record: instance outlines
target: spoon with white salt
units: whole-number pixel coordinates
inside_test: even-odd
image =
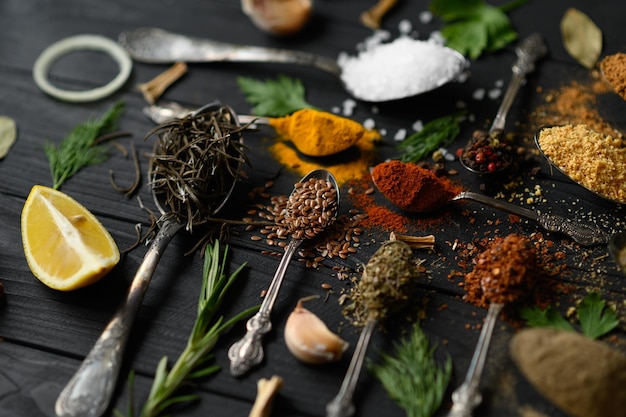
[[[385,44],[380,44],[361,52],[357,57],[340,56],[339,60],[306,52],[235,44],[193,37],[170,32],[157,28],[140,28],[132,31],[122,32],[119,36],[119,41],[136,61],[148,63],[174,63],[180,61],[191,63],[228,62],[285,63],[314,67],[327,72],[340,79],[345,89],[355,98],[371,102],[385,102],[410,97],[430,91],[458,78],[469,65],[465,57],[456,51],[431,41],[418,41],[405,36]]]

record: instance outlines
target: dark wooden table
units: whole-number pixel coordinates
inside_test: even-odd
[[[136,86],[162,72],[167,66],[134,63],[131,79],[116,94],[94,103],[72,104],[55,100],[38,89],[31,78],[34,60],[50,44],[68,36],[90,33],[116,39],[120,32],[143,26],[153,26],[191,35],[230,42],[304,50],[333,57],[343,50],[354,53],[356,45],[372,33],[358,22],[358,14],[372,5],[373,1],[317,0],[312,24],[298,36],[280,39],[259,32],[242,12],[238,0],[175,1],[5,0],[0,5],[0,114],[16,119],[20,138],[0,164],[0,278],[6,293],[0,301],[0,417],[53,416],[55,400],[114,312],[146,251],[143,246],[125,255],[109,276],[91,287],[67,293],[50,290],[34,278],[25,261],[20,238],[20,211],[33,184],[51,185],[49,166],[42,147],[47,141],[58,143],[76,124],[101,114],[119,99],[127,104],[119,126],[134,136],[118,140],[127,147],[132,140],[141,154],[151,148],[142,138],[153,125],[142,113],[145,102]],[[337,298],[344,285],[330,267],[312,269],[293,261],[274,312],[275,329],[265,338],[266,361],[242,378],[232,378],[228,371],[227,348],[243,334],[243,322],[223,337],[213,352],[222,371],[198,384],[200,400],[174,413],[186,416],[247,416],[256,394],[256,380],[279,374],[286,382],[275,403],[274,416],[323,416],[326,403],[336,395],[359,333],[343,320]],[[509,223],[507,214],[472,203],[460,203],[444,209],[445,220],[426,222],[438,216],[407,216],[413,234],[435,234],[437,242],[436,252],[416,252],[428,271],[422,287],[426,307],[422,327],[439,348],[439,356],[450,355],[455,366],[449,392],[462,382],[486,311],[462,301],[463,290],[449,274],[460,270],[454,240],[465,246],[482,237],[518,232],[529,236],[540,230],[533,222]],[[128,370],[136,370],[135,391],[137,404],[145,398],[160,357],[176,358],[189,334],[195,316],[202,266],[199,253],[183,256],[190,246],[190,238],[182,233],[173,240],[162,259],[142,305],[110,410],[125,410],[129,395]],[[625,9],[616,2],[557,1],[531,2],[509,13],[520,38],[539,31],[549,44],[550,56],[540,64],[514,103],[507,126],[519,131],[531,110],[543,100],[539,87],[544,91],[588,76],[588,71],[575,63],[562,46],[558,22],[569,5],[588,13],[604,32],[604,55],[624,51]],[[449,149],[454,152],[475,128],[480,128],[495,115],[500,99],[473,100],[472,94],[477,88],[493,89],[498,81],[508,82],[515,57],[512,47],[472,62],[470,79],[421,97],[375,106],[358,101],[353,117],[359,122],[372,117],[388,134],[380,148],[380,160],[394,155],[393,134],[400,128],[409,129],[416,120],[428,121],[454,111],[462,101],[475,118],[463,124],[463,133]],[[163,99],[194,107],[218,98],[243,114],[251,109],[237,84],[238,75],[271,80],[281,73],[303,80],[310,103],[330,111],[348,98],[337,80],[317,70],[277,65],[216,64],[190,66],[188,74],[167,91]],[[113,189],[107,177],[112,169],[119,184],[130,184],[134,178],[131,161],[113,149],[108,162],[84,169],[61,188],[86,206],[102,221],[122,250],[135,242],[135,223],[148,224],[148,217],[135,198],[127,198]],[[482,385],[486,397],[476,416],[564,415],[533,389],[517,371],[508,354],[508,342],[516,327],[501,321],[496,330]],[[352,345],[342,362],[315,367],[301,364],[287,352],[283,340],[284,321],[298,297],[311,294],[325,295],[324,281],[335,289],[326,302],[310,307]],[[624,228],[625,213],[620,207],[595,200],[563,178],[545,171],[534,176],[528,167],[514,175],[521,180],[508,194],[541,185],[546,200],[530,203],[520,197],[516,203],[596,223],[608,233]],[[567,253],[568,272],[562,278],[579,297],[602,282],[602,295],[617,305],[623,317],[624,282],[603,246],[585,250],[562,236],[546,235],[555,245],[552,250]],[[232,266],[249,263],[223,309],[227,316],[260,302],[260,292],[267,287],[279,261],[260,252],[268,248],[237,228],[230,236]],[[270,192],[285,195],[299,176],[278,164],[266,150],[268,131],[250,134],[251,175],[236,188],[227,216],[237,219],[244,215],[249,192],[272,178],[277,182]],[[90,88],[110,80],[118,70],[113,62],[99,54],[82,53],[63,57],[52,70],[54,82],[74,88]],[[403,416],[371,374],[363,372],[355,394],[358,416]],[[409,20],[423,37],[441,26],[439,21],[420,23],[417,15],[427,8],[428,1],[403,1],[384,19],[384,28],[397,35],[400,20]],[[363,234],[364,243],[350,259],[329,261],[328,266],[358,267],[387,239],[389,230],[370,229]],[[455,160],[446,166],[459,171],[457,178],[467,189],[494,194],[512,179],[504,177],[482,190],[483,179],[469,175]],[[377,331],[368,351],[372,358],[400,337],[401,328],[386,334]],[[623,120],[624,103],[616,99],[606,110],[617,124]],[[618,349],[623,349],[626,329],[623,322],[611,340]],[[147,204],[152,203],[144,177],[138,196]],[[449,393],[438,416],[449,407]],[[566,311],[570,297],[557,307]],[[379,204],[388,204],[378,195]]]

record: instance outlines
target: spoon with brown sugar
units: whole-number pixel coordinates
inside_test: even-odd
[[[416,164],[393,160],[376,165],[370,172],[374,183],[380,192],[391,202],[405,211],[419,213],[436,211],[449,202],[461,200],[472,200],[515,215],[535,221],[548,231],[565,234],[578,243],[587,246],[606,243],[608,239],[606,235],[597,229],[554,214],[543,213],[532,210],[481,194],[469,191],[464,191],[445,177],[438,177],[432,171],[420,167]]]

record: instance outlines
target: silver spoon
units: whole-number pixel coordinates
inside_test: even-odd
[[[539,34],[535,33],[525,39],[515,48],[517,59],[512,68],[513,74],[500,106],[496,115],[488,132],[488,136],[496,136],[504,130],[507,115],[521,86],[525,80],[526,75],[535,70],[535,63],[541,58],[547,54],[548,50],[542,38]],[[482,174],[487,174],[500,172],[506,169],[510,164],[512,160],[512,155],[503,154],[500,166],[496,166],[492,169],[489,168],[489,164],[482,164],[473,165],[476,159],[475,155],[471,154],[471,149],[475,146],[471,139],[460,158],[461,164],[471,172]],[[493,151],[497,151],[498,146],[486,144],[488,147],[492,147]]]
[[[149,247],[131,283],[126,298],[119,307],[76,372],[62,391],[56,401],[55,410],[58,417],[100,417],[108,407],[117,381],[129,335],[145,293],[162,254],[173,237],[185,224],[163,210],[153,190],[153,196],[162,215],[159,221],[161,227]],[[231,183],[222,200],[211,212],[215,214],[223,207],[234,189],[236,178]],[[213,103],[197,110],[198,114],[216,109],[221,104]],[[238,123],[236,114],[229,109],[234,123]]]
[[[228,354],[230,361],[230,371],[233,376],[241,376],[253,367],[261,363],[264,356],[262,337],[272,329],[271,318],[271,313],[291,259],[304,240],[313,238],[334,222],[339,207],[339,187],[334,177],[328,170],[319,169],[311,172],[300,180],[299,184],[305,184],[312,180],[322,180],[330,184],[335,193],[335,200],[323,198],[328,205],[325,209],[321,207],[312,210],[317,217],[325,217],[314,227],[308,225],[292,233],[291,239],[286,247],[278,267],[258,312],[246,322],[247,331],[244,337],[230,347]],[[306,219],[306,213],[299,214],[298,202],[293,198],[299,194],[297,183],[287,204],[287,213],[292,213],[292,217],[288,222],[291,229],[297,229],[302,219]],[[307,196],[305,202],[316,201]],[[317,223],[317,219],[310,222]]]
[[[617,232],[611,236],[608,245],[609,252],[623,274],[626,274],[626,232]]]
[[[294,64],[314,67],[341,79],[342,71],[336,60],[326,57],[305,52],[226,43],[207,39],[197,38],[170,32],[157,28],[140,28],[132,31],[122,32],[119,36],[119,41],[128,51],[132,58],[140,62],[153,63],[173,63],[179,61],[194,63],[205,62],[253,62]],[[449,48],[445,48],[458,63],[458,70],[433,83],[416,94],[421,94],[439,87],[448,82],[455,80],[468,67],[468,62],[461,54]],[[377,101],[364,96],[357,91],[350,89],[344,84],[349,93],[355,97],[367,101]],[[408,97],[407,93],[403,91],[395,97],[391,97],[379,101],[388,101]]]

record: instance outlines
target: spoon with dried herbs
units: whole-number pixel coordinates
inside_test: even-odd
[[[403,306],[413,293],[417,282],[417,266],[413,261],[412,249],[404,241],[394,240],[386,242],[376,251],[367,264],[357,287],[355,299],[355,315],[365,317],[365,323],[359,338],[351,361],[337,396],[327,404],[326,411],[327,417],[349,417],[354,415],[355,409],[353,401],[353,396],[365,358],[368,345],[374,329],[379,322],[384,320]]]
[[[475,267],[465,278],[466,290],[475,298],[490,305],[472,358],[464,382],[452,394],[453,405],[447,417],[471,417],[473,409],[482,402],[482,396],[479,390],[480,379],[485,365],[490,344],[496,322],[505,305],[513,303],[529,293],[539,272],[536,249],[526,237],[515,234],[502,238],[496,238],[490,244],[475,260]]]
[[[503,171],[508,168],[512,161],[513,157],[511,144],[506,143],[503,130],[506,122],[506,117],[520,88],[524,82],[526,75],[535,69],[535,62],[547,54],[547,47],[539,34],[535,33],[524,39],[516,49],[517,60],[512,67],[513,76],[509,84],[497,113],[489,130],[485,131],[477,130],[472,136],[460,157],[461,164],[471,172],[481,174],[491,174]]]
[[[263,360],[264,354],[262,343],[262,337],[272,329],[270,316],[291,259],[303,242],[315,238],[335,221],[339,205],[339,188],[335,178],[328,170],[319,169],[311,172],[294,185],[294,189],[289,197],[282,221],[283,227],[276,232],[281,236],[287,236],[291,237],[259,310],[256,315],[249,319],[246,325],[247,331],[244,337],[230,347],[228,354],[230,361],[230,371],[233,376],[241,376],[254,366],[258,365]]]
[[[145,255],[144,259],[132,281],[126,297],[81,365],[61,393],[56,403],[56,414],[60,417],[98,417],[106,411],[115,387],[128,337],[146,290],[163,252],[175,234],[183,227],[189,232],[205,223],[225,205],[242,173],[242,165],[247,162],[241,134],[243,130],[234,111],[229,107],[216,102],[208,105],[182,119],[172,120],[151,130],[146,137],[158,134],[149,170],[153,195],[162,214],[156,224],[160,227]]]

